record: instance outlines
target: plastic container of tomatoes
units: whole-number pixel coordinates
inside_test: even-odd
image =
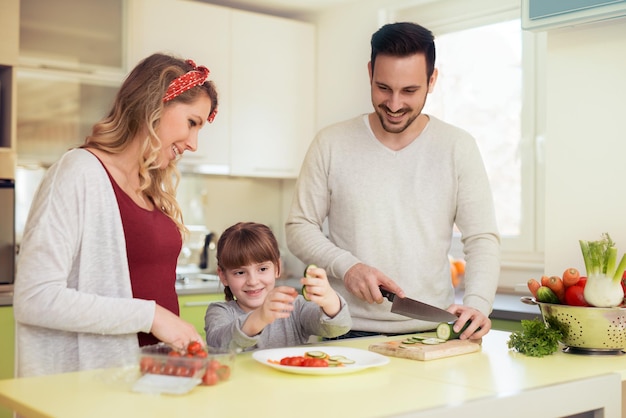
[[[139,355],[139,370],[144,389],[137,391],[167,393],[185,393],[198,385],[212,386],[229,380],[234,366],[236,355],[236,350],[222,350],[210,347],[203,347],[200,343],[192,342],[183,350],[176,350],[163,343],[141,347]]]

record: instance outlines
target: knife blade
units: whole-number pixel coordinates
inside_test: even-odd
[[[391,312],[412,318],[432,322],[453,322],[457,320],[457,316],[447,311],[431,305],[407,297],[403,298],[399,297],[394,293],[385,289],[380,286],[380,290],[383,296],[392,302]]]

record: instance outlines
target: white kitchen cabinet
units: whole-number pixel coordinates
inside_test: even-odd
[[[185,59],[193,59],[197,65],[203,65],[210,69],[209,79],[214,81],[218,90],[219,98],[218,114],[214,122],[200,130],[197,152],[185,152],[178,166],[182,169],[192,165],[195,170],[215,174],[228,174],[230,163],[230,97],[231,59],[230,55],[231,43],[230,33],[231,29],[230,21],[231,9],[201,2],[182,0],[131,0],[129,9],[130,69],[142,59],[156,52],[170,53]]]
[[[174,53],[179,56],[192,58],[199,64],[205,65],[211,69],[210,79],[214,80],[221,96],[217,118],[213,124],[201,130],[198,149],[195,153],[185,153],[179,167],[184,171],[257,177],[293,178],[297,176],[305,152],[313,136],[314,108],[314,27],[307,23],[188,0],[131,0],[130,13],[130,60],[131,66],[149,54],[160,51]]]
[[[310,24],[282,18],[236,10],[232,15],[232,36],[231,171],[232,175],[263,177],[292,178],[297,177],[304,154],[313,136],[314,110],[314,81],[315,49],[314,27]]]

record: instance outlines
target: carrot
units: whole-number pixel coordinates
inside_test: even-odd
[[[537,291],[541,285],[536,279],[532,278],[530,279],[529,279],[527,284],[529,289],[531,293],[536,300],[537,297]]]
[[[564,284],[562,280],[559,276],[550,276],[548,280],[547,286],[552,290],[561,302],[563,303],[565,299],[565,289]]]
[[[575,268],[570,268],[564,271],[562,278],[563,282],[563,283],[566,288],[577,284],[580,278],[580,274],[578,270]]]
[[[543,275],[541,278],[540,282],[542,286],[547,286],[549,281],[549,276]]]

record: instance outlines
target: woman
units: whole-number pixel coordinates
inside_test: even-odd
[[[251,222],[241,222],[228,228],[221,236],[217,245],[218,276],[225,289],[225,302],[210,303],[205,316],[205,328],[208,344],[215,347],[247,350],[290,346],[305,344],[312,335],[330,338],[336,337],[349,331],[352,323],[349,310],[344,299],[333,290],[323,269],[310,266],[301,282],[307,289],[307,301],[292,287],[276,285],[276,280],[280,275],[280,253],[276,239],[270,228],[265,225]]]
[[[33,202],[22,240],[15,283],[14,310],[16,325],[18,376],[29,376],[126,365],[135,362],[138,346],[162,341],[180,349],[191,341],[202,339],[193,326],[180,319],[175,286],[175,268],[185,230],[180,209],[175,199],[175,191],[179,178],[175,164],[185,150],[196,151],[198,130],[214,119],[217,108],[217,93],[212,82],[207,80],[209,69],[170,56],[155,54],[140,62],[131,72],[119,90],[109,115],[95,125],[91,134],[80,148],[68,151],[48,171]]]

